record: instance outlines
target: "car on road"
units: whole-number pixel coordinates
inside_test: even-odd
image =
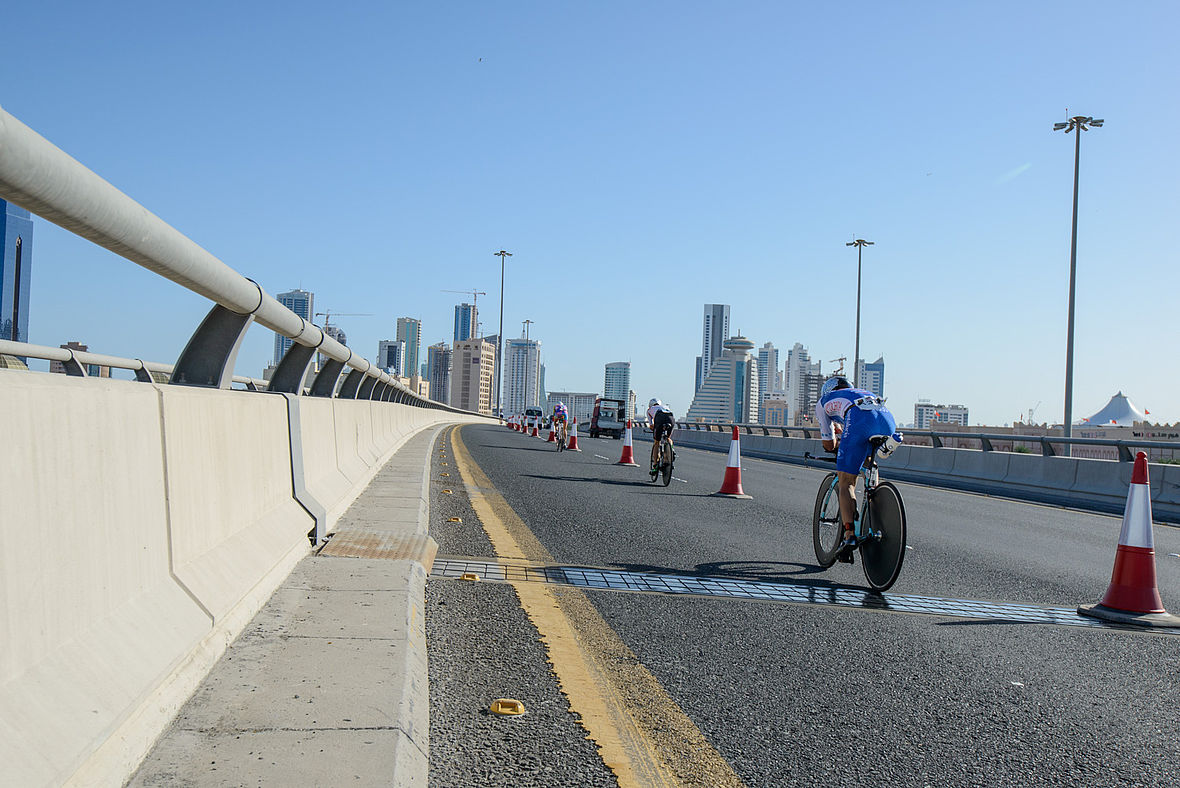
[[[622,436],[625,425],[625,404],[622,400],[601,398],[596,398],[591,419],[589,434],[592,439],[607,434],[616,439]]]

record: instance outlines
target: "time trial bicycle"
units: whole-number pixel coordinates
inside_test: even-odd
[[[672,476],[675,456],[674,447],[669,433],[665,432],[661,437],[658,445],[657,454],[658,461],[656,467],[651,470],[652,482],[656,482],[658,478],[662,478],[663,486],[669,486]]]
[[[906,552],[906,516],[901,494],[890,482],[880,482],[876,454],[885,441],[885,437],[876,437],[870,440],[871,451],[861,470],[863,485],[858,516],[854,524],[854,529],[863,571],[871,589],[878,592],[886,591],[895,583],[900,573]],[[837,473],[831,472],[826,475],[820,485],[813,512],[813,545],[817,561],[824,570],[831,567],[840,556],[844,533],[837,491]],[[806,452],[804,458],[834,463],[835,457],[818,457]]]

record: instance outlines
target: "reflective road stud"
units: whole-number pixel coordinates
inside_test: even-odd
[[[1158,627],[1180,627],[1180,618],[1167,613],[1159,593],[1156,575],[1149,479],[1146,453],[1140,452],[1136,455],[1110,586],[1099,604],[1079,606],[1079,614],[1119,623]]]
[[[743,492],[741,480],[740,444],[738,428],[735,424],[733,431],[726,469],[721,488],[715,495],[737,498],[752,498]]]
[[[627,419],[625,426],[624,439],[622,450],[621,459],[615,464],[620,465],[638,467],[633,455],[631,419]]]
[[[520,716],[526,714],[524,704],[518,700],[501,698],[494,701],[489,708],[490,713],[502,716]]]

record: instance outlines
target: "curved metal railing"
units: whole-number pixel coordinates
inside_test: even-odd
[[[92,360],[82,362],[78,352],[9,342],[22,348],[0,352],[62,361],[75,374],[80,363],[98,363],[142,373],[166,373],[171,384],[227,388],[237,381],[248,388],[305,395],[392,401],[458,412],[467,412],[421,397],[277,301],[255,282],[243,276],[0,107],[0,197],[17,205],[215,302],[213,307],[189,341],[174,366],[88,354]],[[233,363],[246,329],[254,322],[294,340],[269,383],[233,376]],[[316,352],[329,359],[308,384]]]

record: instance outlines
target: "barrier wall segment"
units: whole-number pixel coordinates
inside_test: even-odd
[[[435,424],[486,419],[388,403],[286,397],[0,369],[0,429],[6,472],[0,475],[0,536],[8,547],[0,558],[0,755],[5,783],[23,785],[111,784],[126,777],[231,641],[310,548],[307,533],[315,525],[329,528],[390,456],[416,431]],[[338,449],[363,444],[368,466],[358,451],[343,457]],[[324,511],[317,515],[298,498],[311,495]]]

